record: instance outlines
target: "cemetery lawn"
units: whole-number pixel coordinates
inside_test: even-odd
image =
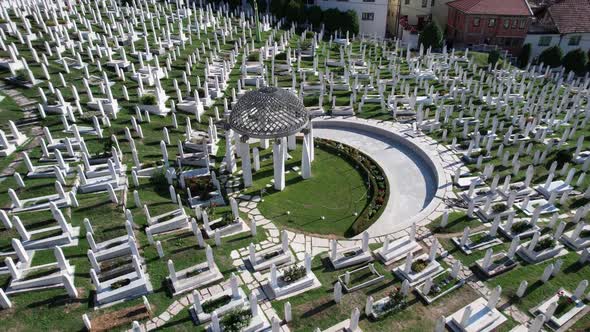
[[[524,312],[529,312],[530,309],[540,304],[555,294],[562,288],[573,293],[579,282],[586,279],[590,276],[590,267],[588,264],[582,265],[578,264],[579,255],[574,252],[568,252],[568,254],[561,257],[563,264],[559,273],[554,277],[550,278],[548,282],[544,284],[539,280],[545,268],[556,260],[549,260],[537,265],[523,265],[524,262],[520,261],[521,265],[508,272],[487,281],[487,283],[490,287],[501,286],[503,290],[503,295],[507,298],[513,298],[520,284],[523,280],[527,280],[529,286],[522,299],[518,300],[513,300],[514,304]],[[590,318],[586,314],[578,323],[582,329],[584,326],[586,329],[590,327]],[[590,303],[586,300],[586,304]]]
[[[443,297],[433,304],[427,306],[416,297],[413,292],[409,292],[408,306],[402,311],[388,315],[378,320],[368,319],[364,311],[367,296],[372,296],[376,301],[386,296],[395,287],[401,287],[401,281],[395,278],[390,270],[378,262],[374,262],[376,269],[385,276],[384,281],[351,293],[343,293],[341,302],[337,305],[333,300],[333,285],[339,275],[343,274],[347,269],[334,271],[331,266],[327,257],[320,255],[315,257],[312,262],[312,269],[322,284],[320,288],[308,291],[300,295],[281,301],[273,301],[272,306],[282,318],[284,313],[284,304],[289,301],[292,306],[293,321],[289,324],[289,328],[294,331],[312,331],[319,327],[323,330],[349,318],[353,309],[357,308],[361,311],[360,322],[360,328],[366,331],[429,331],[433,330],[437,318],[441,315],[449,315],[476,299],[479,295],[470,287],[466,286],[458,289]],[[516,325],[510,320],[502,325],[500,331],[508,331]]]
[[[264,216],[279,226],[290,229],[294,229],[308,233],[343,237],[350,235],[350,229],[357,218],[354,213],[360,214],[369,202],[367,195],[368,186],[358,170],[346,160],[332,153],[317,147],[315,149],[315,158],[312,164],[312,178],[303,180],[299,174],[301,165],[301,146],[299,143],[296,150],[289,152],[292,157],[285,165],[287,172],[285,180],[286,184],[284,191],[278,192],[273,189],[271,181],[273,177],[271,148],[260,152],[261,166],[260,170],[253,175],[254,183],[252,189],[247,189],[246,194],[258,195],[263,189],[262,196],[265,201],[258,203],[258,208]]]
[[[13,99],[5,95],[0,94],[0,129],[4,130],[5,133],[8,134],[10,133],[9,125],[8,124],[8,120],[12,120],[16,125],[16,121],[24,117],[24,112],[16,103]],[[23,128],[18,130],[24,130]]]
[[[562,287],[566,290],[573,292],[580,281],[587,279],[590,274],[590,266],[578,264],[579,255],[574,252],[568,252],[568,254],[561,257],[563,264],[561,270],[557,276],[550,279],[547,283],[543,284],[539,280],[546,266],[555,261],[555,259],[546,261],[536,265],[527,264],[516,255],[516,260],[521,264],[507,272],[490,279],[484,280],[487,285],[491,289],[499,285],[502,289],[503,298],[508,299],[523,312],[529,313],[529,310],[538,305],[556,293]],[[482,259],[485,255],[485,250],[475,252],[470,255],[465,255],[447,238],[438,237],[440,242],[446,250],[465,265],[471,267],[477,260]],[[586,315],[580,318],[572,328],[575,330],[586,330],[590,325],[590,316]],[[516,292],[522,280],[527,280],[528,284],[528,288],[522,299],[518,300],[514,298]],[[509,241],[492,248],[494,253],[505,252],[511,247]],[[459,232],[456,236],[462,236]],[[589,304],[588,300],[584,303]]]
[[[443,216],[437,218],[426,226],[428,229],[435,233],[445,234],[454,233],[461,233],[465,227],[469,226],[472,232],[475,229],[483,225],[478,219],[474,218],[469,218],[466,213],[462,212],[450,212],[448,216],[448,221],[447,226],[443,228],[439,227]]]
[[[123,207],[111,204],[107,193],[78,196],[80,207],[72,211],[64,208],[63,212],[74,227],[81,226],[81,237],[78,247],[63,247],[64,255],[76,269],[76,286],[80,293],[80,298],[72,300],[62,288],[12,295],[11,300],[16,307],[12,309],[0,311],[0,321],[2,321],[2,330],[15,330],[19,331],[36,330],[58,330],[77,331],[83,329],[82,314],[87,313],[92,318],[143,303],[140,298],[95,311],[91,310],[94,293],[89,274],[90,266],[86,253],[89,247],[84,235],[83,218],[89,218],[93,226],[97,242],[125,234]],[[156,315],[163,313],[177,297],[172,298],[166,283],[168,272],[166,264],[168,259],[172,259],[177,270],[205,261],[205,250],[197,248],[196,239],[191,232],[180,233],[164,236],[156,236],[154,240],[161,240],[166,256],[162,259],[158,258],[156,247],[149,244],[143,228],[147,224],[140,208],[134,206],[132,197],[127,207],[134,214],[135,233],[142,256],[147,263],[149,277],[154,289],[154,293],[146,295]],[[259,226],[257,237],[253,239],[249,232],[222,239],[222,247],[216,247],[212,239],[205,240],[212,247],[215,260],[220,270],[227,280],[236,269],[232,264],[231,251],[249,246],[250,242],[258,243],[266,239],[266,231]],[[154,191],[150,184],[142,183],[140,192],[141,200],[150,202],[150,210],[156,214],[171,210],[178,206]],[[33,229],[41,227],[48,223],[46,212],[22,214],[23,223],[29,228]],[[35,253],[32,266],[55,262],[53,250],[40,250]],[[14,236],[14,229],[9,232],[2,229],[0,233],[0,242],[2,247],[10,245],[9,239]],[[188,310],[184,310],[175,318],[180,319],[188,330],[194,330],[194,324],[188,319]],[[0,275],[0,286],[5,289],[10,279],[9,275]],[[216,208],[214,217],[230,210],[229,206]],[[120,328],[127,328],[127,323]]]

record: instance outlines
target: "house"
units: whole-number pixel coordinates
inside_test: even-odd
[[[443,29],[446,27],[448,8],[446,4],[452,0],[400,0],[400,17],[405,17],[408,23],[417,27],[419,31],[427,22],[434,21]]]
[[[399,11],[398,29],[395,35],[405,43],[412,45],[412,42],[415,38],[415,42],[417,45],[418,34],[429,22],[433,21],[437,23],[440,28],[444,31],[446,27],[448,8],[446,4],[452,0],[400,0]]]
[[[359,32],[361,35],[374,36],[381,38],[385,37],[388,18],[388,7],[391,0],[315,0],[315,5],[319,6],[323,11],[331,8],[335,8],[341,11],[355,10],[359,21]]]
[[[561,0],[541,6],[535,10],[535,16],[526,37],[525,42],[531,44],[532,52],[532,58],[538,57],[545,49],[556,45],[560,47],[564,54],[572,50],[579,48],[586,51],[590,48],[590,0]]]
[[[496,45],[511,52],[518,52],[522,46],[526,37],[529,26],[532,20],[533,14],[526,0],[455,0],[447,3],[448,8],[447,29],[447,40],[452,42],[454,46],[471,46],[483,44]]]

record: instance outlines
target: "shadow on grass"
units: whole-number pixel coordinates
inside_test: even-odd
[[[336,304],[333,300],[329,300],[331,301],[326,302],[307,311],[303,313],[302,313],[301,317],[304,318],[309,318],[314,316],[317,314],[321,313],[321,312],[330,308]]]

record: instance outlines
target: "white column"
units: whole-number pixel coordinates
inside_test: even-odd
[[[285,164],[285,138],[275,140],[273,147],[273,159],[274,181],[274,189],[281,191],[285,188],[285,178],[284,174]]]
[[[302,176],[304,179],[308,179],[312,176],[311,171],[311,160],[308,141],[308,135],[305,135],[303,139],[302,156],[301,162]]]
[[[242,136],[239,143],[240,145],[240,149],[242,165],[243,177],[245,187],[252,187],[252,169],[248,139],[246,136]]]

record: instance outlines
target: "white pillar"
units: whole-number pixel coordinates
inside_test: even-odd
[[[242,164],[243,178],[245,187],[252,187],[252,168],[251,164],[250,151],[247,137],[243,135],[240,139],[240,148]]]
[[[285,138],[275,140],[273,147],[273,159],[274,181],[274,189],[281,191],[285,188],[285,178],[284,174],[285,164]]]
[[[308,141],[308,135],[304,135],[303,141],[302,154],[301,164],[302,176],[304,179],[308,179],[312,176],[311,171],[311,160]]]

